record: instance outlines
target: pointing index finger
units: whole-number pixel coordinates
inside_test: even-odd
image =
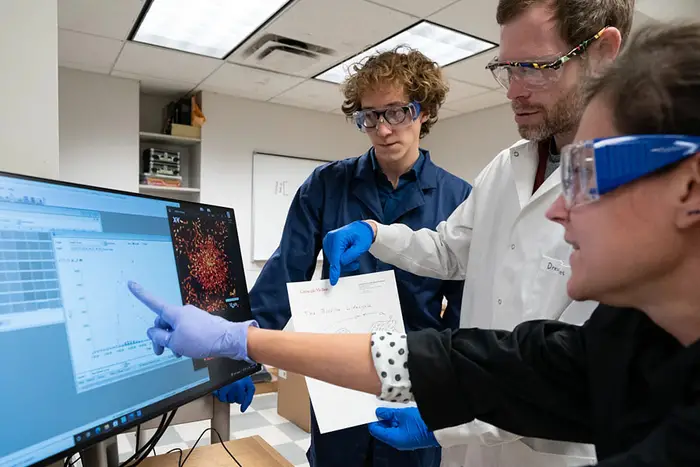
[[[130,280],[128,283],[128,287],[131,292],[136,298],[160,317],[170,326],[174,326],[175,317],[175,310],[168,304],[163,302],[150,294],[139,284]]]

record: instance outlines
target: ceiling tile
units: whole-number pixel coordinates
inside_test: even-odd
[[[131,42],[127,42],[124,47],[114,67],[116,71],[124,72],[164,79],[176,79],[180,81],[198,83],[211,74],[215,69],[221,65],[222,61],[206,57]]]
[[[124,72],[115,71],[110,75],[117,77],[135,80],[140,82],[140,91],[145,94],[168,96],[173,96],[184,95],[196,87],[197,83],[189,83],[156,78]]]
[[[494,57],[498,55],[498,49],[496,48],[453,64],[448,66],[443,69],[445,73],[449,78],[453,78],[463,82],[466,82],[491,89],[498,89],[500,87],[491,74],[485,67]]]
[[[226,63],[199,85],[198,89],[238,96],[256,100],[268,100],[304,81],[304,79],[246,67],[230,63]]]
[[[264,61],[255,61],[254,56],[248,56],[248,48],[267,34],[273,34],[327,48],[333,51],[330,55],[322,54],[318,60],[309,57],[307,65],[300,65],[297,72],[285,71],[302,77],[311,77],[354,55],[417,22],[418,18],[365,1],[329,0],[301,0],[264,29],[251,38],[230,57],[229,61],[274,71],[284,71],[275,65],[267,66]],[[315,17],[323,20],[310,20]]]
[[[466,83],[453,79],[449,79],[450,90],[447,95],[445,105],[449,105],[449,103],[461,100],[465,98],[474,96],[485,93],[490,91],[490,89]]]
[[[66,29],[122,40],[126,39],[143,6],[145,0],[58,0],[58,27]]]
[[[102,73],[109,73],[123,45],[123,41],[58,29],[58,65],[67,67],[75,68]]]
[[[428,18],[431,21],[498,44],[500,40],[500,28],[496,21],[496,12],[497,2],[493,0],[461,0],[441,10]]]
[[[505,94],[497,91],[493,91],[453,102],[445,106],[446,109],[465,113],[487,108],[507,103],[509,102]]]
[[[330,83],[313,80],[308,80],[282,93],[271,100],[271,102],[276,103],[330,112],[341,106],[343,100],[343,96],[339,86]]]
[[[366,1],[391,8],[417,17],[424,18],[459,0],[432,0],[428,1],[424,0],[366,0]]]

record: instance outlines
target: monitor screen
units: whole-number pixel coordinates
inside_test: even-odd
[[[259,370],[259,366],[225,359],[201,361],[175,357],[170,351],[155,356],[146,332],[156,316],[132,296],[126,285],[131,279],[168,303],[189,303],[233,321],[249,320],[251,316],[234,214],[232,209],[150,197],[0,173],[0,353],[3,357],[0,382],[0,433],[0,467],[45,463],[88,446]]]

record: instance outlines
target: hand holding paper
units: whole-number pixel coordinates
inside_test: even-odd
[[[369,424],[369,430],[372,436],[393,447],[400,450],[413,450],[440,446],[433,433],[429,430],[416,407],[411,407],[407,408],[396,409],[388,408],[379,408],[375,411],[380,421]]]
[[[358,333],[367,333],[382,330],[404,333],[404,328],[394,271],[376,273],[343,278],[332,288],[327,280],[295,283],[288,284],[289,297],[295,331],[331,334]],[[378,406],[408,407],[404,404],[398,405],[382,402],[376,396],[339,387],[307,377],[307,384],[321,434],[377,421],[376,410]]]

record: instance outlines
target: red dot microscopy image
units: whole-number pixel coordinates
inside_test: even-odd
[[[179,223],[171,225],[176,258],[182,279],[182,290],[184,303],[193,305],[209,312],[226,309],[226,299],[235,297],[236,293],[234,281],[231,272],[230,258],[227,257],[225,245],[228,240],[228,229],[225,221],[197,219],[193,220],[183,220]]]

